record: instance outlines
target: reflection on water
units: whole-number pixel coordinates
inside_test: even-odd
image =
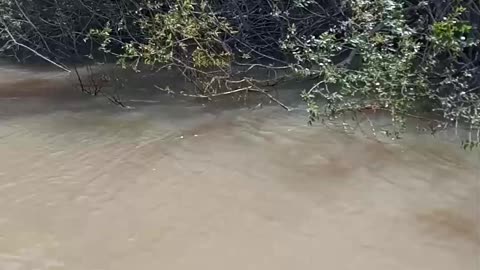
[[[163,96],[157,96],[154,103],[139,102],[145,97],[132,97],[136,110],[123,110],[107,104],[102,99],[83,98],[61,92],[67,87],[56,78],[43,79],[37,74],[42,83],[25,81],[21,83],[3,82],[0,89],[24,88],[22,95],[4,91],[0,103],[0,269],[128,270],[133,269],[392,269],[424,270],[479,269],[480,241],[479,156],[475,153],[465,154],[457,146],[426,135],[408,136],[400,142],[383,143],[359,134],[350,135],[324,126],[305,127],[305,115],[299,112],[287,113],[278,108],[213,110],[200,104],[173,101]]]

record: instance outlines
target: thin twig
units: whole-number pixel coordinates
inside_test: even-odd
[[[56,63],[48,58],[49,57],[44,56],[35,50],[17,41],[9,30],[6,24],[2,21],[2,25],[3,24],[5,28],[4,28],[7,33],[11,39],[13,43],[30,51],[41,58],[59,68],[69,73],[71,72],[70,70],[57,63]]]

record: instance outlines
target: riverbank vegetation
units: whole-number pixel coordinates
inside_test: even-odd
[[[432,113],[442,117],[438,127],[462,124],[471,129],[471,136],[465,140],[465,147],[478,146],[480,123],[480,53],[479,44],[480,2],[472,0],[435,1],[431,0],[181,0],[0,0],[0,53],[25,61],[32,57],[40,58],[66,71],[74,64],[97,60],[102,56],[111,56],[123,67],[141,71],[146,68],[157,70],[174,70],[186,78],[188,85],[181,89],[170,88],[162,90],[208,99],[223,95],[257,93],[264,95],[285,108],[290,108],[269,93],[267,87],[292,78],[310,80],[313,86],[299,93],[306,102],[312,123],[322,117],[335,117],[342,113],[369,110],[387,111],[391,115],[392,127],[387,133],[393,137],[399,137],[404,128],[406,116]],[[251,72],[264,69],[276,75],[265,78],[254,77]]]

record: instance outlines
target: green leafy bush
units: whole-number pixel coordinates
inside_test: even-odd
[[[101,48],[106,52],[111,52],[110,47],[115,43],[120,44],[122,51],[116,55],[120,64],[125,67],[129,65],[138,70],[139,62],[149,66],[175,68],[180,70],[193,81],[203,93],[213,89],[205,85],[201,86],[200,84],[205,84],[220,73],[228,73],[232,55],[223,42],[224,37],[232,34],[233,30],[223,17],[215,15],[210,9],[207,1],[177,0],[172,2],[167,6],[168,10],[164,11],[165,5],[145,5],[141,9],[148,10],[147,15],[138,15],[134,20],[139,27],[139,31],[142,38],[126,42],[111,35],[112,30],[109,25],[101,29],[93,29],[90,35],[101,42]],[[212,70],[218,72],[211,72],[212,76],[208,76]]]
[[[403,129],[406,115],[439,110],[448,121],[460,121],[477,128],[479,121],[480,101],[478,88],[472,72],[478,73],[478,66],[469,64],[473,70],[463,69],[458,63],[462,61],[460,57],[463,51],[479,44],[471,34],[472,26],[460,18],[465,9],[460,6],[444,19],[434,23],[425,30],[411,25],[403,1],[389,0],[351,0],[349,8],[350,15],[348,19],[335,25],[320,35],[299,36],[293,24],[284,44],[284,49],[292,52],[297,62],[297,71],[301,74],[321,78],[314,86],[302,94],[309,108],[311,122],[317,120],[321,114],[320,107],[314,101],[318,98],[326,100],[325,113],[331,115],[347,111],[369,109],[390,111],[392,119],[392,129],[388,133],[398,138]],[[341,61],[343,55],[349,55]]]

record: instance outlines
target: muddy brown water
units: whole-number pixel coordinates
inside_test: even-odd
[[[0,270],[56,270],[251,269],[420,270],[480,270],[480,188],[478,152],[465,153],[455,143],[429,135],[410,134],[398,142],[379,141],[361,133],[347,134],[340,129],[321,125],[311,127],[305,126],[305,115],[298,110],[288,113],[272,106],[254,109],[213,109],[186,101],[173,101],[163,96],[146,99],[142,96],[129,98],[135,109],[123,110],[110,105],[100,98],[88,98],[71,92],[63,74],[4,67],[0,74]]]

